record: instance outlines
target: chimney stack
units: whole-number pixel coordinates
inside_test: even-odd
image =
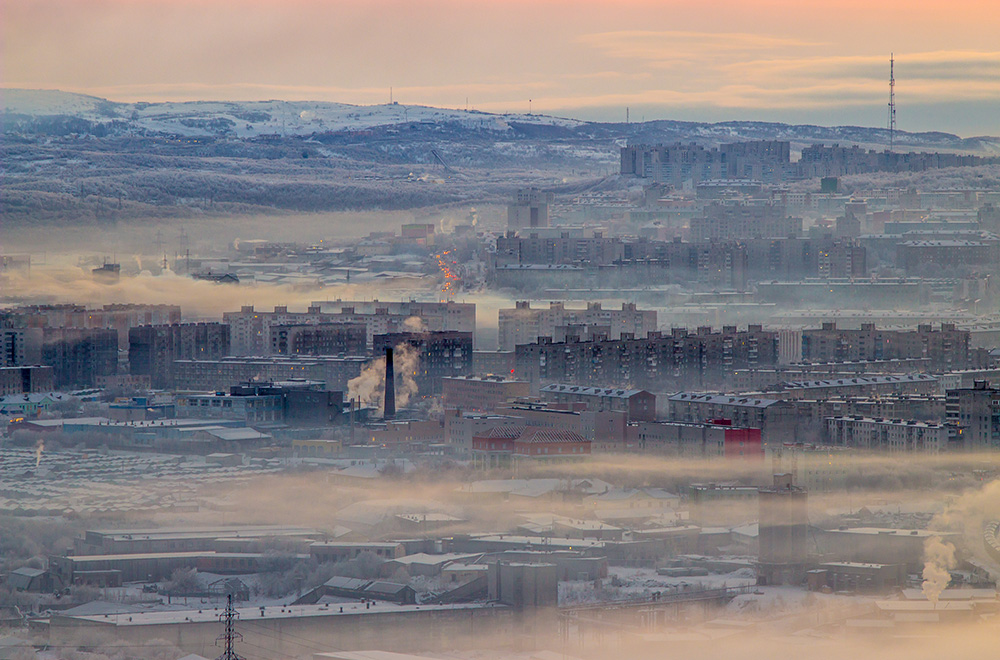
[[[385,384],[384,409],[384,419],[392,419],[395,415],[395,397],[394,374],[393,351],[392,347],[386,347]]]

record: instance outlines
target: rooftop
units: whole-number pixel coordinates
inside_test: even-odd
[[[235,608],[240,621],[251,621],[321,617],[367,615],[424,611],[455,611],[485,609],[502,606],[484,603],[436,605],[404,605],[376,601],[370,603],[344,604],[333,607],[328,604],[314,605],[255,607]],[[202,610],[154,611],[146,612],[123,612],[119,614],[74,615],[54,614],[53,619],[62,617],[122,627],[195,623],[218,625],[220,610],[203,608]],[[360,581],[366,584],[370,581]]]

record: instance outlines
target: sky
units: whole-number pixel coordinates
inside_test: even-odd
[[[1000,133],[1000,0],[570,0],[5,0],[0,11],[2,87],[57,89],[86,93],[118,101],[307,99],[372,105],[393,99],[403,103],[500,112],[532,112],[610,121],[653,119],[719,121],[739,119],[839,125],[886,126],[890,54],[895,53],[897,124],[900,130],[939,130],[966,136]]]

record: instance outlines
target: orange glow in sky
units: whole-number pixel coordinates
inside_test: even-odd
[[[1000,130],[1000,3],[996,0],[886,0],[881,2],[777,0],[625,1],[569,0],[326,0],[6,0],[3,10],[3,86],[72,90],[119,100],[316,100],[367,104],[387,102],[390,86],[401,103],[464,107],[496,112],[527,111],[530,97],[534,112],[623,121],[627,106],[633,119],[764,119],[884,125],[889,52],[895,52],[900,127],[909,130],[940,129],[967,135]]]

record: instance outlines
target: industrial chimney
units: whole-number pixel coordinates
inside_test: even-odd
[[[384,407],[384,419],[392,419],[395,415],[395,395],[394,376],[393,349],[390,347],[386,347],[385,384]]]

